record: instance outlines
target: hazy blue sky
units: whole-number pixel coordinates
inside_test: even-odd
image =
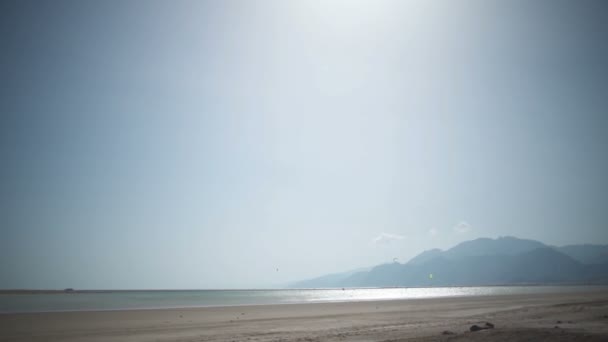
[[[558,245],[577,243],[608,243],[608,2],[602,1],[126,1],[4,1],[0,2],[0,160],[0,288],[198,288],[274,286],[313,276],[391,261],[395,257],[403,261],[428,248],[447,248],[467,239],[512,235]]]

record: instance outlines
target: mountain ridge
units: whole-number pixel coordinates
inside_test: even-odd
[[[395,262],[378,265],[370,269],[348,274],[343,273],[328,275],[294,283],[291,287],[374,287],[397,286],[464,286],[487,285],[544,284],[608,283],[608,245],[569,245],[560,247],[550,246],[538,241],[506,236],[495,239],[481,238],[462,242],[447,250],[433,249],[424,251],[403,264]]]

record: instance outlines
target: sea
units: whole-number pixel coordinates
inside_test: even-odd
[[[481,296],[516,294],[525,294],[529,295],[551,293],[608,291],[608,286],[484,286],[478,287],[378,288],[288,289],[211,290],[163,290],[77,291],[66,293],[60,291],[54,292],[44,292],[0,293],[0,313],[116,310],[205,307],[282,304],[340,302],[380,300],[402,300],[426,298]]]

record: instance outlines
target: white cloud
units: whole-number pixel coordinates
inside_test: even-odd
[[[404,239],[406,237],[399,235],[387,233],[381,233],[381,234],[373,239],[372,242],[376,244],[387,244],[393,241],[400,240]]]
[[[439,231],[435,228],[431,228],[430,230],[429,228],[428,234],[433,237],[438,235],[439,233]]]
[[[453,228],[455,232],[461,234],[469,232],[471,230],[471,226],[466,222],[465,221],[461,221],[461,222],[454,226]]]

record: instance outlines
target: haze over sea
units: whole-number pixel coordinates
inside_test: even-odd
[[[410,299],[517,294],[526,294],[565,293],[575,291],[585,291],[592,292],[608,290],[608,286],[482,286],[480,287],[437,287],[415,288],[368,288],[322,289],[216,290],[135,290],[113,291],[84,291],[72,293],[48,293],[0,294],[0,313],[64,311],[116,310],[201,307],[222,306],[284,304],[337,302],[356,301]]]

